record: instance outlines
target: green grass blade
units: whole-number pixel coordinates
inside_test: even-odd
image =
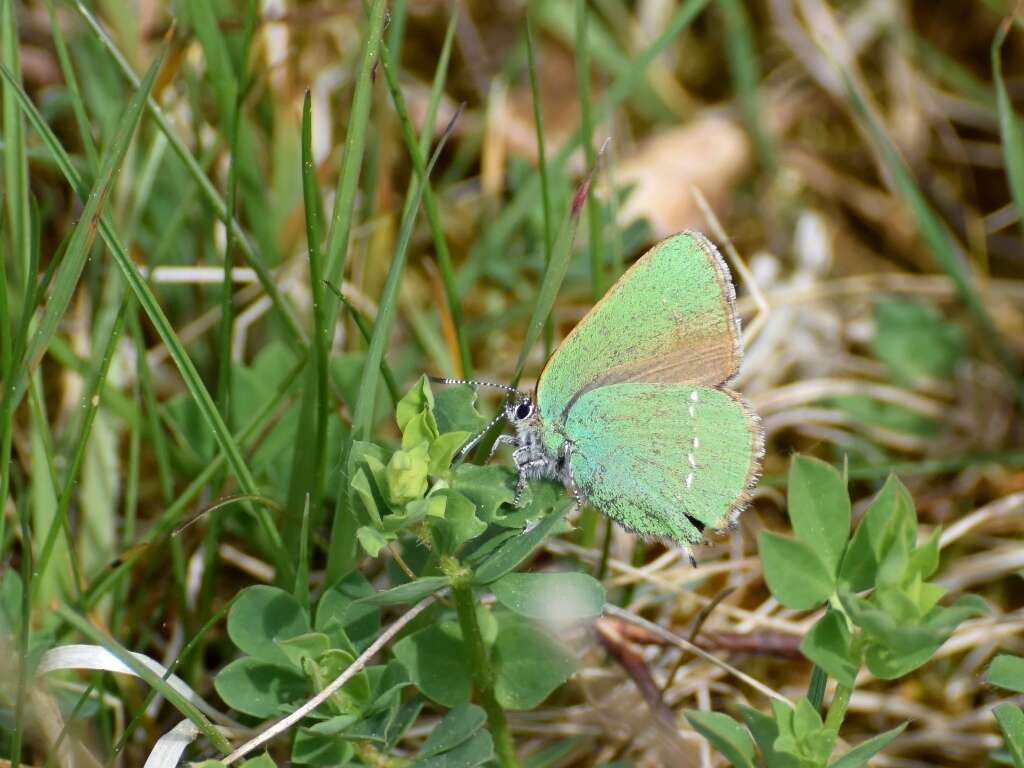
[[[226,202],[182,140],[178,137],[165,114],[156,101],[151,98],[147,101],[147,108],[161,131],[167,138],[175,153],[183,163],[218,218],[227,225],[229,210]],[[301,325],[292,307],[278,289],[276,279],[263,262],[250,236],[236,221],[233,225],[237,233],[238,245],[248,264],[256,273],[261,285],[285,323],[285,328],[294,341],[304,341]],[[75,0],[75,8],[97,39],[110,54],[121,73],[134,87],[140,82],[128,60],[121,52],[96,18],[81,0]]]
[[[33,581],[34,565],[32,553],[32,528],[28,509],[29,505],[28,493],[16,496],[17,519],[20,523],[21,538],[25,546],[25,552],[21,564],[21,579],[22,583],[17,648],[21,659],[28,659],[32,634],[32,609],[29,586]],[[24,727],[30,670],[28,664],[18,664],[18,675],[14,725],[11,751],[12,765],[16,767],[20,764],[23,734],[27,731]]]
[[[90,171],[94,177],[98,172],[100,161],[75,71],[69,55],[63,33],[52,0],[46,0],[47,13],[49,17],[51,34],[75,119]]]
[[[81,407],[85,415],[75,445],[58,501],[56,517],[47,534],[37,560],[37,569],[39,573],[45,573],[61,526],[66,525],[72,497],[79,483],[79,476],[99,407],[99,401],[96,396],[105,382],[120,338],[131,302],[126,295],[122,301],[102,354],[99,366],[82,395]],[[76,579],[75,588],[81,584]]]
[[[39,363],[69,304],[97,234],[97,225],[116,174],[140,119],[145,101],[149,94],[166,51],[166,45],[158,53],[125,110],[114,139],[104,155],[97,180],[87,199],[81,216],[53,280],[52,292],[27,351],[20,383],[14,390],[13,403],[18,404],[27,376]]]
[[[575,193],[569,214],[563,224],[557,241],[553,250],[552,258],[545,271],[524,339],[511,384],[516,387],[522,374],[531,349],[539,337],[552,310],[572,257],[573,247],[580,211],[588,195],[591,176],[588,175]]]
[[[203,50],[206,62],[209,83],[213,91],[221,117],[225,125],[230,125],[230,117],[236,109],[239,91],[239,84],[226,42],[220,27],[215,4],[204,0],[188,0],[187,5],[195,33]]]
[[[894,26],[894,30],[921,66],[940,81],[961,95],[987,108],[996,110],[996,98],[990,86],[979,78],[968,68],[923,36],[908,28]]]
[[[553,245],[553,218],[543,123],[541,112],[541,99],[537,76],[531,17],[528,9],[525,22],[526,26],[525,30],[528,70],[531,93],[532,109],[537,147],[537,159],[542,206],[545,267],[551,263]],[[554,326],[549,317],[545,325],[544,334],[545,358],[550,357],[553,347]]]
[[[385,10],[385,0],[374,0],[370,9],[367,27],[364,33],[364,45],[350,113],[347,124],[344,156],[336,192],[335,204],[325,252],[325,277],[332,285],[339,282],[345,266],[354,211],[355,198],[365,147],[372,92],[372,74],[381,41],[382,27]],[[327,324],[333,327],[337,311],[330,311],[326,317]]]
[[[586,0],[576,0],[575,9],[575,48],[578,98],[580,103],[582,140],[587,168],[596,168],[597,154],[593,145],[593,119],[591,113],[590,95],[589,52],[587,29],[589,15]],[[604,265],[604,257],[601,204],[596,195],[588,195],[586,202],[589,231],[588,246],[591,268],[591,297],[595,302],[603,296],[605,288]]]
[[[372,329],[367,319],[363,315],[335,286],[325,283],[326,287],[332,292],[343,305],[355,323],[364,341],[369,344],[372,337]],[[381,373],[392,402],[392,407],[396,406],[401,396],[395,376],[387,362],[382,359],[381,364]]]
[[[424,191],[423,203],[433,238],[437,262],[448,309],[458,349],[458,356],[462,378],[473,378],[473,366],[454,269],[434,195],[429,183]],[[436,67],[424,123],[419,140],[419,153],[412,153],[417,174],[423,176],[420,166],[429,149],[438,107],[443,94],[457,25],[458,13],[457,8],[453,6],[442,47]],[[395,91],[392,87],[392,96],[401,95],[401,91]]]
[[[423,206],[432,235],[437,260],[458,349],[459,358],[464,377],[472,377],[472,365],[462,312],[451,259],[444,233],[436,200],[433,193],[425,165],[424,155],[429,148],[432,121],[426,124],[422,135],[418,140],[413,132],[412,125],[396,75],[396,66],[387,47],[382,47],[383,68],[389,90],[398,115],[407,150],[412,160],[414,171],[422,188]],[[439,63],[432,91],[430,112],[436,112],[436,105],[443,89],[445,71],[441,66],[447,64],[447,53]],[[445,39],[450,53],[451,37]],[[454,24],[450,22],[448,29],[454,31]]]
[[[1017,210],[1019,224],[1024,229],[1024,130],[1007,91],[1002,72],[1001,53],[1002,47],[1011,26],[1011,19],[1007,19],[1001,25],[993,42],[991,50],[991,57],[1004,159],[1008,181],[1013,200]]]
[[[156,298],[138,270],[107,216],[102,215],[99,222],[99,232],[139,303],[150,319],[181,375],[204,420],[210,428],[216,442],[222,450],[244,493],[253,496],[260,495],[255,480],[197,371]],[[18,101],[33,127],[53,154],[72,187],[81,193],[82,181],[62,146],[24,91],[18,88]],[[267,542],[279,560],[280,575],[284,578],[291,578],[291,564],[284,555],[280,536],[266,510],[261,507],[255,510],[257,521]],[[10,82],[11,74],[5,67],[0,66],[0,75]]]
[[[34,569],[32,583],[25,588],[30,589],[34,608],[39,608],[65,598],[72,590],[72,574],[76,569],[73,537],[67,517],[58,515],[59,483],[56,470],[56,461],[42,389],[41,376],[37,370],[30,378],[27,391],[28,439],[32,471],[27,478],[27,488],[31,501],[33,533],[53,530],[60,535],[59,544],[52,566],[42,571],[38,566]]]
[[[126,649],[110,636],[94,627],[86,618],[65,607],[61,606],[56,610],[61,619],[92,642],[101,645],[113,654],[148,685],[159,693],[173,706],[196,725],[218,750],[224,753],[230,752],[231,746],[227,740],[199,709],[158,675],[140,662]]]
[[[152,448],[157,469],[157,477],[161,492],[161,498],[167,503],[173,498],[174,484],[169,451],[166,438],[160,424],[158,403],[146,354],[145,340],[137,308],[133,308],[130,319],[131,331],[138,367],[138,377],[142,398],[141,402],[142,414]]]
[[[24,120],[17,107],[15,91],[21,84],[20,45],[13,0],[0,0],[0,48],[3,65],[12,73],[13,83],[5,84],[3,91],[3,135],[5,144],[4,161],[4,195],[7,214],[6,228],[10,236],[11,260],[15,276],[20,279],[21,285],[16,288],[16,294],[27,295],[28,264],[30,257],[30,203]]]
[[[645,70],[697,16],[711,0],[685,0],[668,21],[660,35],[633,59],[631,68],[616,77],[594,110],[593,121],[598,124],[645,82]],[[509,238],[513,235],[537,198],[539,181],[538,174],[530,175],[494,221],[485,235],[474,248],[469,259],[463,266],[458,277],[459,295],[464,295],[477,280],[487,255],[503,251]],[[578,128],[563,144],[551,159],[548,169],[553,173],[560,172],[571,155],[581,145],[583,130]]]
[[[624,49],[616,35],[599,15],[595,15],[587,21],[586,47],[593,58],[595,67],[603,71],[605,77],[619,77],[631,70],[635,63],[632,53]],[[544,30],[562,41],[567,48],[579,49],[580,41],[577,36],[579,20],[579,5],[567,2],[532,2],[533,8],[537,21]],[[645,75],[631,94],[631,107],[653,121],[670,121],[679,117],[665,102],[648,81]],[[589,0],[587,6],[594,4]]]
[[[302,173],[305,219],[311,290],[313,298],[313,311],[314,333],[313,358],[317,382],[317,431],[316,474],[314,508],[318,506],[322,495],[325,469],[328,410],[329,406],[328,371],[328,356],[331,340],[326,322],[326,304],[324,292],[323,263],[320,249],[322,240],[322,203],[316,177],[312,148],[311,99],[308,89],[304,101],[302,117]]]
[[[719,0],[718,7],[723,19],[727,58],[734,87],[748,132],[757,150],[761,166],[767,173],[773,173],[777,165],[776,152],[773,141],[766,131],[765,122],[760,110],[757,89],[759,78],[759,70],[756,51],[748,13],[743,3],[738,0]]]
[[[368,349],[352,418],[352,440],[365,440],[370,436],[378,379],[386,345],[398,308],[399,301],[398,292],[407,257],[407,253],[420,203],[431,172],[455,123],[461,114],[461,109],[455,116],[438,143],[427,167],[424,178],[414,178],[408,192],[398,238],[378,307],[378,311]]]
[[[974,317],[980,329],[1000,361],[1016,380],[1019,399],[1024,403],[1024,388],[1020,380],[1016,362],[1000,333],[991,319],[964,263],[952,244],[951,236],[920,190],[897,149],[878,121],[859,90],[847,74],[843,72],[843,80],[855,114],[874,143],[883,164],[893,182],[896,193],[902,198],[912,212],[917,230],[940,266],[952,280],[962,301]]]

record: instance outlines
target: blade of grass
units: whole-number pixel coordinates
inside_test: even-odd
[[[387,21],[387,39],[386,43],[389,49],[394,52],[396,62],[400,64],[402,48],[404,43],[407,18],[407,0],[392,0]]]
[[[1002,71],[1001,50],[1012,23],[1012,18],[1007,18],[1000,26],[991,47],[991,58],[1006,173],[1013,201],[1016,207],[1020,226],[1024,230],[1024,129],[1011,101],[1004,82]]]
[[[7,220],[0,237],[9,236],[9,244],[0,271],[0,367],[5,385],[5,395],[0,405],[0,498],[8,499],[13,406],[6,395],[18,362],[12,354],[11,320],[15,309],[11,299],[17,295],[23,296],[26,301],[30,293],[27,283],[20,285],[9,285],[6,272],[8,260],[14,265],[13,279],[17,282],[20,272],[24,279],[30,257],[28,236],[30,211],[25,134],[23,118],[16,106],[15,88],[20,87],[21,77],[19,53],[20,49],[12,0],[0,0],[0,61],[12,74],[12,84],[5,82],[2,90],[4,157],[4,185],[2,193]],[[4,526],[0,522],[0,534]]]
[[[139,88],[135,93],[126,108],[113,141],[105,153],[96,182],[89,194],[80,218],[53,281],[52,292],[26,353],[19,382],[14,389],[12,401],[16,405],[20,399],[27,377],[38,365],[73,295],[97,234],[97,225],[116,174],[140,119],[144,102],[152,87],[166,52],[166,44],[160,50],[148,69]]]
[[[166,115],[154,99],[150,98],[146,103],[149,112],[177,155],[193,178],[217,217],[226,224],[229,217],[227,204],[198,162],[175,132]],[[305,342],[300,324],[293,309],[278,288],[274,277],[263,262],[250,236],[236,221],[234,226],[238,236],[238,245],[248,264],[256,273],[261,285],[271,300],[275,309],[284,321],[286,330],[294,341]],[[74,0],[75,8],[102,46],[106,49],[125,78],[134,87],[138,87],[139,79],[128,60],[121,52],[96,18],[81,0]]]
[[[231,134],[235,131],[231,116],[236,110],[240,88],[239,83],[224,36],[221,31],[215,4],[202,0],[188,0],[187,5],[193,28],[202,48],[206,63],[209,84],[213,92],[223,124],[227,126]],[[227,209],[233,216],[233,211],[229,205]]]
[[[148,531],[142,541],[133,546],[127,553],[122,555],[113,569],[103,574],[86,590],[83,605],[83,610],[90,610],[102,597],[133,565],[146,549],[146,545],[170,534],[177,525],[186,508],[211,480],[226,464],[225,454],[221,452],[214,457],[181,493],[166,509]],[[249,443],[258,435],[262,434],[270,420],[304,371],[308,358],[304,355],[285,376],[276,392],[235,436],[235,441],[251,449],[256,448]]]
[[[711,0],[686,0],[669,20],[661,34],[631,61],[631,68],[617,76],[594,110],[593,121],[601,122],[644,82],[645,70],[696,17]],[[474,246],[458,277],[459,295],[464,295],[477,280],[489,255],[503,252],[507,242],[537,199],[539,179],[537,173],[533,173],[524,182],[513,197],[503,208],[487,231]],[[549,166],[551,173],[560,172],[569,158],[583,140],[583,128],[577,128],[552,157]]]
[[[121,335],[131,302],[129,296],[125,294],[111,329],[98,367],[82,395],[81,406],[85,416],[79,432],[58,501],[56,515],[47,533],[37,561],[37,573],[45,573],[60,528],[68,526],[68,515],[72,497],[79,483],[79,476],[92,430],[99,408],[99,400],[96,396],[106,380],[114,354]],[[75,590],[80,590],[81,583],[75,580]],[[79,591],[76,597],[80,605],[82,596]]]
[[[531,18],[528,7],[526,15],[525,30],[528,70],[531,92],[532,107],[537,148],[539,181],[541,190],[545,263],[545,269],[551,263],[553,244],[553,235],[551,195],[548,174],[543,122],[541,112],[541,100],[537,77]],[[545,360],[551,355],[553,349],[554,327],[549,316],[544,329],[544,340]]]
[[[771,175],[777,167],[777,153],[772,140],[765,128],[765,122],[760,110],[757,87],[760,76],[754,39],[747,10],[739,0],[719,0],[718,6],[723,22],[727,58],[733,85],[748,132],[757,151],[762,169]]]
[[[77,126],[91,174],[95,177],[99,170],[99,155],[96,147],[75,71],[68,52],[62,29],[57,17],[52,0],[45,0],[50,23],[51,35]]]
[[[364,33],[364,44],[350,114],[347,122],[345,148],[341,170],[336,190],[335,204],[325,250],[325,278],[332,284],[339,283],[345,267],[354,210],[355,195],[365,147],[372,92],[372,75],[381,41],[383,20],[385,11],[385,0],[374,0],[369,13],[367,27]],[[325,318],[327,327],[333,327],[337,317],[336,307],[329,307]]]
[[[364,341],[368,344],[372,337],[372,329],[366,317],[333,285],[325,283],[326,287],[338,298],[354,321]],[[401,396],[395,376],[387,362],[382,359],[381,364],[381,373],[389,393],[394,408],[399,401]]]
[[[473,369],[471,355],[454,270],[434,195],[428,181],[424,191],[423,203],[433,238],[436,256],[451,322],[455,333],[462,378],[473,378]],[[416,173],[422,178],[424,174],[423,159],[428,154],[439,103],[444,91],[458,17],[457,8],[453,5],[441,51],[436,67],[424,123],[419,139],[419,153],[411,152]],[[393,100],[402,92],[392,86],[389,80]],[[397,63],[391,69],[397,72]]]
[[[990,86],[979,78],[968,68],[927,39],[910,28],[902,25],[893,25],[892,30],[910,51],[923,68],[957,93],[989,109],[996,110],[996,98]]]
[[[423,179],[415,178],[410,183],[398,238],[383,290],[378,305],[378,311],[368,349],[352,418],[352,440],[365,440],[370,436],[375,403],[375,397],[384,351],[398,308],[398,291],[401,277],[404,271],[408,247],[419,208],[419,204],[431,172],[455,124],[461,115],[461,108],[452,119],[438,143],[428,165]]]
[[[940,266],[953,281],[962,301],[974,317],[984,337],[1000,361],[1015,380],[1019,400],[1024,404],[1024,383],[1020,378],[1016,363],[1001,334],[991,319],[964,263],[952,245],[951,236],[918,187],[904,160],[851,77],[843,70],[842,75],[845,88],[857,118],[861,121],[867,134],[875,144],[881,160],[893,183],[896,192],[904,201],[912,212],[917,230]]]
[[[398,237],[381,296],[352,413],[352,428],[343,451],[341,466],[346,467],[353,442],[367,439],[371,433],[378,379],[384,359],[384,351],[398,307],[398,291],[406,260],[407,250],[424,188],[435,163],[462,110],[460,108],[441,137],[428,165],[423,180],[415,176],[410,181]],[[354,561],[354,519],[348,504],[347,476],[340,472],[336,509],[331,531],[326,581],[332,583],[346,573]]]
[[[602,77],[616,77],[628,72],[634,63],[632,53],[624,49],[618,36],[612,33],[601,15],[596,15],[587,22],[588,27],[586,47],[593,58],[595,67],[602,71]],[[579,50],[580,42],[576,35],[578,28],[578,6],[573,3],[541,2],[531,3],[537,21],[544,30],[575,51]],[[659,122],[678,119],[679,115],[665,100],[645,75],[631,96],[631,107],[649,119]]]
[[[18,632],[18,647],[19,657],[23,660],[29,658],[32,624],[32,607],[30,595],[30,587],[34,580],[34,565],[31,522],[29,510],[29,494],[18,492],[15,496],[23,550],[21,566],[21,577],[22,583]],[[17,664],[18,670],[18,678],[15,711],[15,721],[11,749],[11,764],[16,768],[20,765],[22,739],[25,729],[23,725],[27,700],[29,676],[29,665],[25,663]]]
[[[96,628],[85,618],[74,611],[64,606],[58,606],[57,613],[64,622],[94,643],[101,645],[108,650],[149,686],[160,693],[172,706],[193,722],[218,750],[224,753],[230,752],[231,746],[229,742],[198,708],[160,676],[139,661],[112,637]]]
[[[160,425],[158,403],[146,354],[145,340],[137,307],[132,309],[130,321],[131,331],[137,365],[137,377],[142,396],[141,405],[143,418],[146,425],[157,469],[157,477],[161,492],[161,499],[168,504],[173,497],[174,489],[173,474],[166,437]]]
[[[26,588],[31,590],[34,607],[39,608],[63,600],[72,589],[76,571],[76,560],[74,556],[74,538],[66,517],[58,516],[57,510],[60,487],[56,470],[56,459],[51,437],[49,420],[42,391],[41,376],[37,370],[30,378],[27,395],[29,457],[31,470],[26,480],[31,500],[33,533],[49,530],[54,525],[61,534],[60,545],[53,566],[44,571],[35,568],[32,582]]]
[[[166,44],[154,59],[139,88],[133,96],[119,124],[117,132],[105,156],[95,184],[88,196],[80,219],[73,232],[53,279],[50,299],[46,304],[23,360],[16,361],[17,367],[10,370],[0,405],[0,413],[4,414],[3,454],[0,461],[5,466],[2,490],[6,493],[6,476],[9,452],[10,417],[31,382],[34,369],[40,362],[74,292],[96,235],[96,222],[101,213],[115,176],[141,115],[141,107],[152,86],[166,49]],[[5,93],[24,94],[14,74],[5,66],[0,65],[5,81]]]
[[[312,148],[311,98],[308,89],[305,95],[302,117],[302,176],[305,219],[311,290],[313,301],[314,344],[313,357],[317,383],[317,466],[314,501],[314,507],[318,506],[322,498],[326,456],[326,442],[329,401],[328,376],[328,356],[331,340],[326,322],[326,303],[324,294],[323,263],[320,248],[322,240],[322,226],[321,219],[322,203],[316,177]]]
[[[573,248],[580,212],[588,196],[591,176],[587,175],[575,193],[569,213],[562,226],[552,254],[552,258],[545,271],[527,329],[511,383],[512,386],[517,386],[530,352],[538,338],[552,310],[572,257]]]
[[[124,277],[168,350],[204,420],[210,428],[220,449],[225,452],[229,464],[244,492],[254,496],[259,495],[255,481],[238,448],[217,410],[201,378],[157,300],[121,242],[107,215],[102,215],[99,222],[99,231]],[[58,165],[73,188],[83,197],[82,181],[66,152],[23,89],[17,87],[19,103],[33,127],[56,158]],[[291,578],[291,563],[284,555],[280,536],[266,509],[258,508],[253,511],[262,532],[278,561],[281,577]],[[8,82],[14,82],[9,71],[0,64],[0,75]]]
[[[424,158],[429,149],[434,118],[443,90],[455,25],[456,16],[454,12],[449,20],[444,47],[436,69],[435,77],[427,112],[427,120],[418,140],[413,132],[412,125],[396,75],[396,66],[387,47],[382,47],[383,70],[392,100],[398,114],[404,140],[419,183],[423,185],[422,194],[423,206],[432,235],[438,264],[450,316],[455,333],[459,359],[464,376],[472,376],[472,362],[452,263],[435,197],[428,176]]]
[[[25,282],[28,277],[30,217],[30,202],[24,119],[17,107],[13,84],[3,87],[3,132],[6,150],[4,154],[4,193],[14,275],[23,283],[17,287],[17,294],[25,295],[29,292]],[[0,0],[0,47],[3,64],[10,70],[16,83],[21,84],[20,45],[13,0]]]
[[[367,141],[367,133],[376,61],[382,38],[384,18],[386,9],[384,0],[375,0],[369,10],[355,89],[346,127],[345,149],[335,193],[335,202],[325,246],[325,263],[323,274],[329,284],[340,283],[347,261],[350,234],[355,213],[355,202]],[[324,327],[334,328],[337,321],[337,305],[324,305]],[[331,564],[339,562],[335,549],[332,545],[328,565],[328,580],[332,581],[341,575]],[[332,536],[339,530],[338,519],[346,514],[342,508],[335,512],[336,523],[332,528]],[[289,488],[289,509],[295,509],[293,489]],[[369,206],[373,198],[367,194],[365,202]]]
[[[580,126],[586,164],[589,169],[595,169],[597,156],[593,143],[593,119],[591,114],[589,72],[589,52],[587,30],[589,14],[586,0],[575,0],[575,62],[577,78],[577,89],[581,112]],[[600,203],[596,195],[587,195],[586,205],[589,230],[588,247],[591,269],[591,297],[596,303],[603,295],[605,286],[604,271],[604,255],[602,229],[602,215]]]
[[[311,93],[306,90],[301,121],[301,173],[310,282],[313,301],[312,365],[306,371],[299,417],[299,434],[313,434],[313,440],[297,441],[291,459],[291,469],[287,488],[285,539],[287,549],[301,566],[301,553],[307,549],[302,537],[306,509],[311,508],[315,518],[312,525],[319,526],[325,484],[330,390],[328,360],[333,327],[326,325],[327,304],[323,293],[322,230],[321,215],[322,207],[312,149]]]

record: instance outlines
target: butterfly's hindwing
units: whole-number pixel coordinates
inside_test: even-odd
[[[749,491],[759,475],[762,446],[757,419],[736,395],[726,390],[701,385],[645,383],[620,383],[588,390],[573,404],[564,431],[573,446],[570,462],[574,483],[587,501],[628,529],[643,535],[665,537],[684,543],[697,544],[703,539],[703,528],[714,529],[728,526],[749,501]]]

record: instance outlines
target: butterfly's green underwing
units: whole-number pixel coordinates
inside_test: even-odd
[[[759,476],[764,443],[759,418],[728,385],[738,371],[742,355],[734,289],[727,265],[709,239],[689,230],[660,242],[633,264],[569,334],[548,360],[532,397],[506,386],[511,396],[501,415],[514,425],[517,434],[500,436],[497,444],[512,444],[521,492],[530,478],[559,478],[581,503],[586,501],[629,530],[645,536],[664,537],[688,546],[702,542],[705,530],[729,527],[749,502],[749,495]]]

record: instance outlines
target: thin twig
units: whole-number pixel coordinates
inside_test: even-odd
[[[698,206],[701,210],[713,235],[720,241],[730,260],[746,286],[757,308],[757,313],[751,321],[747,329],[744,342],[748,344],[754,340],[767,320],[770,310],[770,305],[744,260],[740,255],[704,195],[696,185],[691,185],[691,191]]]
[[[606,603],[604,607],[605,614],[613,615],[635,625],[643,628],[652,634],[677,647],[694,654],[722,669],[761,693],[773,699],[789,703],[785,697],[757,680],[685,639],[645,619],[630,611],[610,603]]]

